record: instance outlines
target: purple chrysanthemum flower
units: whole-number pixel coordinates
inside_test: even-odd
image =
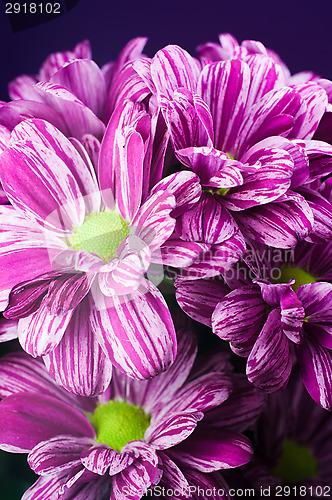
[[[193,335],[185,329],[179,339],[179,351],[175,362],[169,370],[148,381],[136,381],[115,370],[110,387],[97,399],[74,396],[57,386],[39,361],[27,357],[24,353],[5,355],[0,361],[0,392],[3,399],[0,405],[0,447],[6,451],[29,454],[28,461],[32,469],[42,477],[22,496],[24,500],[40,498],[44,500],[57,497],[69,499],[140,499],[147,489],[163,481],[185,492],[191,482],[189,478],[198,472],[209,473],[216,470],[241,466],[249,461],[252,451],[249,440],[231,426],[229,416],[233,415],[238,428],[245,422],[247,411],[256,413],[261,403],[249,390],[249,401],[243,386],[237,382],[232,396],[232,375],[222,371],[225,361],[224,355],[214,356],[213,364],[192,367],[197,353]],[[217,412],[220,417],[225,403],[224,428],[221,420],[218,427],[211,427],[209,419],[204,422],[210,412]],[[200,480],[198,476],[196,480],[210,485],[212,480]]]
[[[153,194],[144,196],[144,158],[145,144],[141,135],[150,123],[145,121],[146,115],[137,105],[129,104],[133,121],[122,133],[123,148],[117,132],[118,160],[106,174],[100,169],[98,179],[83,147],[74,142],[78,150],[52,125],[42,120],[27,120],[19,124],[12,133],[12,142],[1,157],[1,177],[5,191],[13,206],[2,206],[1,211],[1,297],[4,308],[10,302],[4,314],[9,319],[19,318],[19,339],[24,349],[33,356],[42,356],[59,383],[80,394],[93,395],[103,392],[111,377],[111,362],[134,378],[150,377],[169,367],[176,353],[176,339],[172,320],[163,296],[153,283],[145,278],[151,262],[160,260],[160,247],[174,231],[175,219],[169,215],[175,207],[177,193],[182,194],[178,204],[185,206],[197,195],[192,189],[186,195],[183,173],[173,176],[169,184],[175,195],[169,193],[163,184],[156,186]],[[105,156],[109,147],[107,139],[102,145],[100,156]]]
[[[145,82],[161,107],[176,157],[185,167],[190,168],[200,177],[203,189],[202,204],[206,205],[205,197],[209,199],[209,212],[226,227],[238,227],[246,238],[280,248],[290,248],[300,240],[316,233],[321,219],[327,210],[331,218],[332,210],[329,203],[325,203],[309,189],[300,190],[303,185],[330,172],[332,150],[330,145],[311,139],[327,106],[327,96],[325,90],[314,82],[288,87],[284,86],[284,77],[280,66],[267,55],[251,53],[245,61],[238,59],[217,63],[207,63],[201,68],[199,63],[180,47],[168,46],[158,52],[152,60],[143,59],[134,61],[133,66]],[[199,217],[200,208],[193,208],[190,213],[184,214],[182,232],[180,223],[177,235],[185,240],[188,233],[188,223],[192,226]],[[196,273],[195,278],[199,277],[200,266],[193,266],[185,273],[186,279],[190,278],[190,271]],[[332,228],[330,223],[325,229],[325,239],[331,238]],[[222,268],[222,260],[215,257],[214,268]]]
[[[315,404],[306,392],[298,374],[294,372],[286,389],[267,397],[266,406],[255,427],[255,436],[256,450],[253,458],[249,465],[243,468],[244,475],[257,490],[271,491],[269,497],[277,499],[278,486],[288,486],[284,490],[284,495],[290,498],[298,498],[301,494],[303,498],[330,497],[332,484],[331,447],[332,433],[332,415]]]
[[[332,284],[319,282],[303,284],[295,292],[292,288],[295,279],[288,284],[273,284],[258,279],[254,284],[239,288],[225,295],[216,307],[212,315],[212,329],[219,337],[230,342],[231,349],[238,354],[247,357],[247,375],[249,380],[259,387],[271,393],[287,385],[294,359],[298,360],[306,388],[314,400],[324,408],[332,409],[332,371],[331,312]]]

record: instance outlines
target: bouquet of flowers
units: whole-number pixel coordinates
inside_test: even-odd
[[[83,40],[72,51],[50,54],[36,75],[22,75],[9,84],[10,102],[0,102],[0,300],[1,304],[0,342],[12,341],[10,351],[0,357],[0,450],[28,454],[29,467],[40,477],[23,495],[23,500],[115,500],[149,498],[231,499],[246,496],[330,497],[332,490],[332,245],[332,82],[308,71],[293,75],[277,54],[259,42],[248,39],[240,44],[231,34],[221,34],[218,42],[199,45],[196,58],[177,45],[166,46],[150,58],[143,54],[146,38],[132,39],[115,60],[100,68],[91,58],[90,44]]]

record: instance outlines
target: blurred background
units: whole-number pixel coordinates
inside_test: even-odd
[[[86,38],[91,41],[93,58],[100,65],[115,59],[124,45],[133,37],[146,35],[149,39],[145,49],[147,55],[152,56],[157,50],[170,43],[179,44],[194,55],[196,46],[207,41],[218,41],[218,33],[230,32],[240,41],[247,39],[259,40],[278,53],[293,73],[304,70],[312,70],[323,77],[332,79],[332,31],[331,27],[332,9],[332,0],[264,0],[199,0],[167,0],[162,2],[158,0],[61,0],[61,14],[54,19],[46,16],[47,22],[37,16],[7,15],[8,2],[2,0],[0,14],[0,41],[1,47],[0,100],[8,101],[7,83],[20,74],[35,74],[46,57],[53,52],[72,49],[78,42]],[[22,494],[37,477],[27,467],[25,455],[11,455],[0,451],[0,466],[1,500],[19,500]],[[30,2],[21,0],[21,4]]]

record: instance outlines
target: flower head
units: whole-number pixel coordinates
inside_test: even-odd
[[[77,397],[56,386],[40,362],[27,357],[23,353],[6,355],[0,361],[1,414],[0,447],[8,452],[29,452],[28,460],[31,468],[42,477],[25,494],[24,499],[33,498],[38,492],[41,496],[51,490],[53,494],[66,494],[68,498],[75,498],[78,490],[88,498],[88,493],[101,500],[111,488],[111,499],[141,498],[149,487],[156,486],[162,479],[165,485],[170,482],[185,491],[189,484],[182,470],[191,472],[194,478],[197,472],[209,473],[219,469],[237,467],[249,461],[251,454],[251,445],[247,438],[227,425],[228,415],[225,419],[226,425],[211,429],[208,422],[204,426],[204,415],[221,407],[218,415],[222,415],[222,405],[227,402],[232,391],[232,375],[216,369],[207,373],[202,365],[199,372],[192,370],[196,352],[194,338],[190,332],[183,331],[179,341],[179,351],[175,362],[168,371],[148,381],[134,381],[116,370],[111,383],[106,392],[97,399]],[[247,406],[249,412],[259,407],[255,398],[248,403],[244,393],[238,394],[226,408],[226,416],[230,410],[244,423],[243,405]],[[215,357],[215,365],[225,366],[222,354],[218,363]]]

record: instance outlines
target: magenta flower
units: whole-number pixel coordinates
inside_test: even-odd
[[[219,337],[230,342],[231,349],[241,356],[248,357],[246,373],[251,382],[268,392],[273,392],[287,385],[295,356],[300,366],[304,384],[312,398],[324,408],[331,409],[332,371],[331,312],[332,285],[328,283],[308,283],[299,287],[295,293],[292,289],[295,279],[288,284],[272,284],[258,280],[255,284],[237,289],[224,296],[215,309],[212,316],[212,329]]]
[[[237,59],[216,63],[207,63],[203,67],[184,50],[176,46],[168,46],[158,52],[151,61],[144,59],[134,61],[133,66],[159,101],[169,131],[174,152],[179,161],[187,168],[192,169],[200,178],[205,197],[209,196],[214,207],[213,213],[221,212],[220,220],[230,226],[229,218],[246,238],[280,248],[290,248],[299,240],[315,234],[325,207],[321,207],[320,199],[315,198],[311,190],[300,190],[301,186],[331,171],[332,148],[328,144],[311,140],[327,106],[326,90],[312,82],[283,88],[284,78],[280,66],[264,54],[250,54],[245,61]],[[185,214],[184,218],[194,220],[197,216],[198,209],[192,214]],[[185,220],[184,227],[178,234],[185,239],[187,230]],[[330,238],[332,229],[330,224],[325,233],[325,239]]]
[[[59,493],[69,499],[140,499],[148,489],[163,481],[185,491],[193,481],[211,485],[214,480],[204,480],[199,473],[210,473],[217,470],[241,466],[249,461],[252,451],[249,440],[238,432],[228,426],[213,429],[204,423],[204,414],[220,407],[220,414],[232,391],[232,376],[219,370],[224,364],[224,356],[215,359],[215,370],[207,372],[203,365],[198,371],[192,371],[196,350],[191,332],[184,331],[179,341],[178,355],[175,362],[168,371],[148,381],[135,381],[115,370],[112,381],[106,392],[97,399],[78,397],[66,392],[54,383],[40,362],[26,357],[24,353],[6,355],[0,361],[0,392],[3,399],[0,405],[0,446],[3,450],[15,453],[29,453],[28,460],[30,467],[42,477],[22,496],[24,500],[39,498],[54,499]],[[244,392],[234,398],[233,408],[231,402],[226,409],[227,420],[230,411],[244,422],[242,412],[245,404],[250,411]]]
[[[111,363],[134,378],[148,378],[164,370],[173,362],[176,351],[176,340],[173,323],[163,296],[148,278],[150,264],[160,260],[159,249],[174,231],[175,221],[170,215],[176,204],[177,193],[181,193],[180,203],[185,207],[196,194],[193,190],[186,194],[183,172],[172,177],[170,186],[175,194],[170,194],[162,185],[150,195],[143,198],[144,160],[144,142],[138,131],[144,131],[146,113],[133,105],[128,106],[137,120],[123,132],[124,147],[119,149],[118,163],[109,169],[110,179],[101,171],[99,175],[102,188],[101,192],[94,170],[82,146],[77,150],[53,125],[41,120],[25,120],[12,131],[12,143],[1,156],[2,180],[4,189],[13,206],[2,206],[1,211],[1,268],[0,288],[3,308],[9,303],[4,314],[9,319],[19,319],[18,334],[21,345],[31,356],[44,356],[45,362],[60,384],[79,394],[94,395],[103,392],[111,377]],[[105,156],[109,150],[109,143],[104,141],[100,155]]]

